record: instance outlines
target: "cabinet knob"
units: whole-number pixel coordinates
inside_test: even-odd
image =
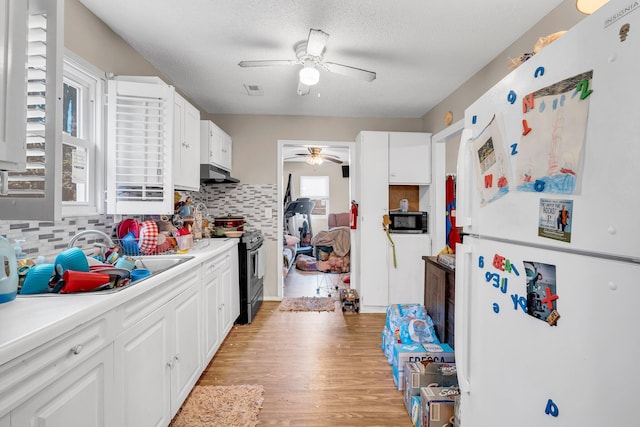
[[[175,361],[178,361],[180,359],[180,355],[178,354],[176,354],[174,358]]]
[[[189,147],[190,149],[190,145],[188,143],[184,142],[183,141],[182,146],[188,149]]]
[[[76,355],[80,354],[83,348],[82,345],[79,344],[71,348],[71,352],[75,355]]]
[[[172,359],[168,362],[167,363],[167,367],[172,368],[174,363],[174,359]]]

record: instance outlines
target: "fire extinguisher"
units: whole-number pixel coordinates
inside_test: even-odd
[[[351,201],[350,220],[350,229],[357,229],[358,206],[358,204],[353,200]]]

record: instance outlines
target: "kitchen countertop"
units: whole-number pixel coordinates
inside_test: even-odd
[[[195,267],[199,267],[204,261],[228,250],[238,244],[239,239],[225,238],[227,239],[204,239],[186,254],[169,255],[173,257],[194,257],[185,262],[120,291],[101,294],[94,293],[63,294],[52,296],[18,296],[15,300],[0,305],[0,365],[5,363],[49,341],[54,339],[136,297]]]

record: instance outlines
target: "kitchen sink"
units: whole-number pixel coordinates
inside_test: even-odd
[[[181,264],[193,258],[193,256],[168,256],[158,255],[156,256],[138,256],[134,257],[136,268],[141,269],[147,269],[151,271],[151,276],[155,275]]]
[[[129,288],[159,274],[186,262],[194,258],[193,256],[157,255],[150,256],[137,256],[133,257],[136,267],[133,271],[141,269],[146,269],[150,271],[150,275],[146,277],[133,281],[131,280],[123,286],[115,288],[85,292],[65,293],[43,293],[23,295],[19,294],[16,296],[20,298],[41,297],[58,297],[72,295],[99,295],[110,294],[124,290]]]

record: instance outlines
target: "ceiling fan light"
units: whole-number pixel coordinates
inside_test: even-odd
[[[317,68],[313,64],[309,65],[305,64],[305,66],[300,70],[299,75],[299,79],[301,83],[310,86],[316,85],[319,82],[320,74]]]
[[[576,0],[576,7],[579,12],[586,14],[591,14],[597,10],[610,0]]]
[[[312,155],[312,156],[307,157],[306,162],[307,163],[310,165],[320,165],[323,163],[323,159],[321,157]]]

